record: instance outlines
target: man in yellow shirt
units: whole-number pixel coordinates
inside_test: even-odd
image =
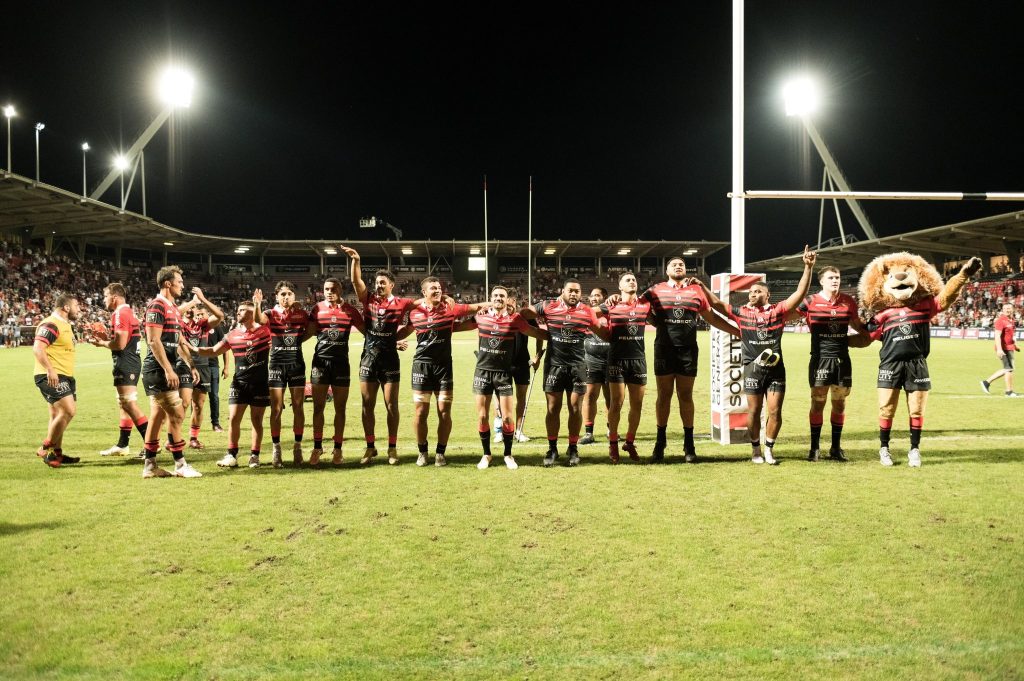
[[[62,451],[63,434],[76,412],[76,401],[74,371],[75,349],[75,337],[70,323],[78,318],[80,313],[78,300],[71,294],[61,294],[57,298],[52,314],[41,321],[36,330],[33,347],[33,353],[35,358],[34,373],[35,383],[49,405],[50,418],[46,437],[37,453],[49,467],[57,468],[63,464],[78,463],[80,458],[64,455]]]

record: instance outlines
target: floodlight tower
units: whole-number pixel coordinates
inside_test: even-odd
[[[91,148],[87,141],[81,144],[82,158],[82,167],[83,189],[82,193],[83,201],[87,196],[86,169],[86,154]]]
[[[164,108],[142,134],[123,155],[130,164],[154,136],[176,109],[190,107],[194,85],[194,78],[186,71],[176,67],[169,67],[162,72],[158,85],[158,94]],[[122,171],[115,166],[89,196],[93,199],[98,199],[107,190]],[[124,202],[122,198],[122,210]]]
[[[814,80],[806,76],[800,76],[788,82],[783,89],[786,115],[799,117],[807,133],[824,163],[826,179],[843,192],[851,192],[849,184],[811,119],[812,115],[817,111],[820,101],[818,89]],[[857,200],[851,198],[846,201],[865,234],[871,239],[876,239],[877,236],[869,220]],[[819,225],[819,247],[821,240],[821,223],[823,216],[822,209]],[[846,239],[840,221],[840,228],[844,243]]]
[[[41,122],[37,122],[35,126],[35,141],[36,163],[36,182],[40,182],[40,132],[45,129],[45,124]]]
[[[3,113],[7,121],[7,173],[11,173],[11,119],[17,114],[14,106],[10,104],[3,106]]]

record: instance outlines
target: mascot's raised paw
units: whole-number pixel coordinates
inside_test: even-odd
[[[978,257],[972,257],[970,261],[963,267],[963,272],[966,276],[970,277],[980,271],[982,264],[982,260]]]

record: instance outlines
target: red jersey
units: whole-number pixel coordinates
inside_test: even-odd
[[[275,367],[280,367],[304,363],[301,345],[301,339],[306,330],[310,317],[309,312],[298,306],[292,306],[287,310],[277,305],[265,313],[268,319],[268,325],[272,338],[270,354],[270,364]]]
[[[646,290],[639,298],[652,304],[652,319],[657,330],[655,341],[655,347],[675,347],[688,348],[696,345],[696,331],[700,313],[711,308],[703,289],[699,285],[679,286],[672,280],[659,283]]]
[[[631,302],[621,301],[613,306],[602,305],[601,309],[607,314],[610,342],[608,357],[609,362],[621,360],[645,360],[644,335],[648,317],[651,313],[652,304],[638,297]]]
[[[192,348],[209,347],[209,340],[210,328],[208,320],[204,319],[197,321],[191,321],[182,318],[182,331],[187,341]],[[194,366],[209,366],[209,361],[207,357],[203,357],[194,352],[192,355]]]
[[[437,307],[431,309],[424,304],[412,308],[409,313],[409,322],[413,327],[417,335],[417,343],[413,361],[429,363],[447,363],[451,361],[451,338],[454,326],[458,319],[469,314],[469,307],[465,304],[457,303],[450,305],[442,301]]]
[[[993,328],[1000,338],[1000,343],[1004,352],[1009,351],[1017,351],[1017,347],[1015,343],[1015,323],[1013,319],[1001,314],[996,319]]]
[[[409,311],[413,308],[415,301],[411,299],[392,296],[388,298],[381,297],[369,292],[364,303],[363,316],[366,337],[364,351],[396,351],[397,329]]]
[[[326,301],[321,301],[314,306],[310,315],[317,331],[317,340],[313,354],[320,359],[335,361],[348,361],[348,340],[351,328],[363,329],[362,315],[357,310],[346,302],[333,306]]]
[[[177,307],[173,302],[158,294],[147,306],[145,325],[146,329],[155,328],[160,329],[160,340],[168,360],[172,365],[177,361],[178,353],[179,334],[181,333],[181,317]],[[144,361],[143,368],[144,372],[152,372],[163,371],[150,350]]]
[[[111,315],[110,326],[115,333],[126,331],[128,335],[124,349],[111,351],[114,358],[125,356],[132,356],[139,357],[140,323],[130,306],[126,303],[118,306]]]
[[[757,308],[747,305],[731,307],[729,316],[737,325],[741,333],[742,359],[744,365],[751,363],[765,352],[778,356],[778,362],[782,362],[782,352],[781,341],[784,330],[786,316],[788,312],[785,301]]]
[[[224,339],[231,348],[235,364],[234,382],[260,387],[268,385],[269,369],[269,358],[271,342],[271,332],[268,326],[257,325],[251,331],[241,327],[237,327],[228,333]]]
[[[812,334],[811,353],[812,357],[841,358],[849,356],[849,348],[847,339],[849,324],[857,315],[857,301],[847,294],[839,293],[834,301],[827,299],[820,292],[805,297],[796,310],[805,318]]]
[[[597,324],[597,320],[592,308],[582,301],[574,305],[567,304],[562,297],[532,305],[534,311],[545,324],[550,335],[549,349],[545,361],[545,365],[564,366],[573,366],[585,362],[585,350],[584,343],[586,336],[590,333],[590,327]]]
[[[516,340],[517,335],[530,325],[517,313],[498,315],[493,309],[475,314],[474,322],[478,330],[479,344],[477,354],[477,368],[487,370],[510,371],[515,358]]]

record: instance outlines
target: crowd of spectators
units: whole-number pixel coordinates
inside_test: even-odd
[[[1008,279],[1004,273],[994,277],[990,276],[978,281],[971,282],[964,287],[958,300],[946,311],[936,316],[935,325],[957,328],[967,328],[971,327],[990,328],[1006,302],[1012,304],[1015,309],[1015,321],[1020,326],[1022,321],[1022,306],[1024,306],[1024,274],[1017,274]]]

